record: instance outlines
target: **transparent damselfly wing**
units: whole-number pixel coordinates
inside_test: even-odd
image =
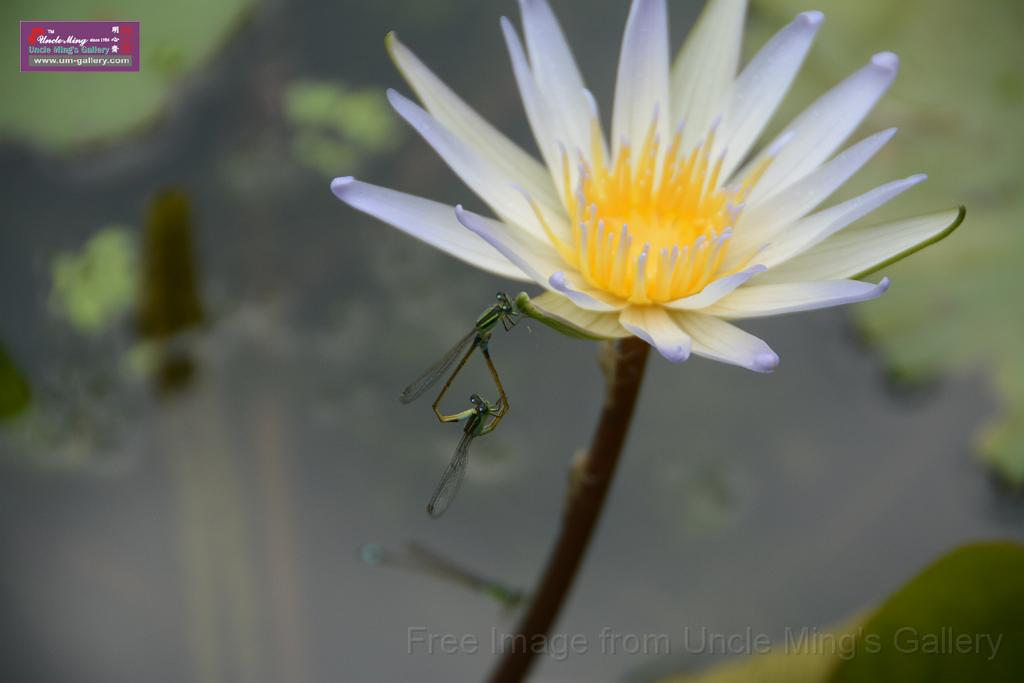
[[[461,357],[469,344],[474,341],[477,335],[477,330],[473,329],[453,346],[444,356],[426,370],[403,391],[399,400],[404,404],[410,403],[418,398],[435,384],[441,377],[445,375],[457,359]]]
[[[477,431],[470,422],[465,430],[461,439],[436,489],[427,506],[428,514],[432,517],[439,517],[449,506],[457,493],[464,476],[468,460],[468,452],[470,444],[477,435]],[[480,419],[475,416],[469,420]]]
[[[432,576],[465,586],[474,590],[485,591],[489,582],[437,553],[415,542],[405,543],[404,550],[390,550],[375,544],[365,544],[361,550],[361,555],[364,562],[371,565],[386,566],[405,569]]]
[[[518,606],[524,598],[523,592],[499,582],[482,576],[419,544],[412,542],[406,544],[403,550],[390,550],[375,544],[366,544],[361,549],[361,557],[365,563],[375,566],[387,566],[433,577],[451,584],[462,586],[472,591],[486,596],[498,602],[507,610],[511,610]]]

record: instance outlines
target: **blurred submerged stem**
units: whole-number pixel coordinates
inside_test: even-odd
[[[141,278],[138,303],[137,326],[140,336],[147,339],[165,340],[181,332],[201,324],[205,317],[199,292],[198,277],[193,248],[193,225],[188,197],[182,190],[170,189],[157,194],[149,204],[143,246]]]
[[[585,457],[573,465],[561,531],[542,578],[511,641],[507,641],[503,657],[491,679],[491,683],[518,683],[526,677],[540,648],[534,647],[535,643],[545,641],[569,593],[601,512],[632,418],[649,350],[648,344],[635,337],[628,337],[608,347],[609,357],[603,359],[607,390],[601,416],[590,448]]]
[[[142,248],[142,265],[138,294],[136,326],[140,339],[163,343],[186,331],[201,325],[206,320],[199,288],[199,277],[194,255],[192,215],[188,196],[179,189],[168,189],[157,194],[149,204]],[[196,369],[191,355],[164,344],[161,348],[155,379],[160,390],[168,393],[184,388],[192,379]]]

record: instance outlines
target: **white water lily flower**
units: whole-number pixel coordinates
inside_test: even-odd
[[[546,0],[520,0],[526,45],[506,18],[501,23],[514,73],[544,166],[481,118],[391,34],[386,42],[392,57],[426,109],[389,89],[390,102],[494,213],[498,220],[348,178],[334,179],[331,189],[345,202],[479,268],[515,280],[531,280],[548,290],[532,302],[549,316],[600,338],[639,336],[673,362],[697,355],[763,372],[775,369],[779,359],[766,343],[726,321],[828,307],[875,298],[888,289],[888,278],[873,284],[858,279],[950,233],[964,216],[962,208],[880,226],[846,227],[926,178],[921,174],[897,180],[823,210],[817,208],[893,137],[894,129],[876,133],[836,153],[891,84],[899,68],[896,54],[882,53],[815,102],[757,155],[751,150],[794,79],[824,18],[820,12],[803,12],[779,32],[737,74],[746,0],[711,0],[670,68],[665,0],[634,0],[626,26],[619,63],[610,140],[605,137],[594,99],[587,90],[557,20]]]

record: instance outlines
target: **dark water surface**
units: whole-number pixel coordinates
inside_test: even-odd
[[[555,535],[570,458],[589,438],[602,393],[594,344],[563,339],[549,330],[524,323],[492,345],[514,408],[499,431],[475,444],[467,480],[453,508],[437,522],[423,508],[460,432],[436,425],[426,403],[404,408],[396,400],[400,388],[462,333],[499,288],[510,287],[342,206],[330,193],[327,178],[292,161],[279,103],[284,85],[296,77],[343,79],[352,86],[400,86],[381,41],[390,28],[491,119],[522,141],[527,133],[496,23],[500,14],[517,15],[514,3],[439,2],[428,13],[412,2],[275,3],[256,12],[216,65],[189,82],[164,120],[114,147],[67,160],[40,156],[14,143],[0,147],[4,217],[0,240],[0,340],[60,420],[38,439],[6,435],[0,469],[0,679],[7,681],[133,682],[478,680],[491,668],[491,629],[509,630],[515,621],[489,600],[430,578],[365,566],[357,555],[365,541],[394,545],[414,539],[489,576],[529,588]],[[697,359],[677,367],[653,356],[625,460],[584,570],[558,631],[586,637],[591,654],[544,661],[537,681],[583,681],[637,679],[708,664],[712,655],[684,652],[684,634],[764,632],[778,639],[787,627],[827,626],[880,599],[938,555],[966,541],[1020,533],[1023,512],[969,457],[969,435],[994,407],[985,386],[965,376],[903,398],[888,392],[878,359],[856,342],[843,311],[829,311],[749,325],[772,344],[783,360],[775,375],[763,376]],[[138,227],[152,194],[174,184],[191,197],[207,324],[184,341],[197,366],[188,388],[164,397],[121,371],[134,337],[129,321],[94,338],[77,333],[50,312],[50,263],[57,252],[77,249],[101,226],[116,222]],[[559,9],[599,101],[608,103],[626,2],[563,2]],[[447,201],[479,205],[420,140],[408,134],[397,152],[364,162],[362,178]],[[672,652],[662,657],[600,653],[602,628],[621,635],[668,634]],[[435,634],[478,635],[481,655],[408,653],[410,627]],[[673,6],[676,41],[693,17]],[[454,390],[460,398],[478,387],[467,382]]]

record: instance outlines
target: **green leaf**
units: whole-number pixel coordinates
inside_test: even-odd
[[[965,681],[1024,681],[1024,574],[1024,545],[1006,542],[969,545],[957,550],[935,563],[893,596],[867,621],[859,635],[855,656],[840,662],[829,683],[856,683],[874,681],[898,681],[902,683],[959,683]]]
[[[659,683],[825,683],[840,661],[841,648],[817,647],[809,646],[801,649],[796,647],[788,649],[778,648],[767,654],[745,657],[736,661],[730,661],[697,674],[688,674],[664,679]],[[844,643],[851,642],[856,637],[858,625],[855,620],[848,625],[831,630],[815,632],[820,640],[807,642],[829,642]]]
[[[387,102],[383,90],[375,87],[353,91],[342,82],[321,80],[298,80],[289,84],[285,92],[283,106],[286,119],[294,130],[292,152],[298,162],[329,177],[356,172],[365,158],[393,151],[400,142],[404,133]]]
[[[57,20],[119,19],[140,21],[141,69],[135,73],[20,73],[14,61],[17,57],[13,48],[8,49],[6,66],[0,71],[0,92],[4,92],[4,106],[0,108],[0,136],[29,142],[51,151],[68,152],[85,145],[107,142],[154,120],[176,94],[181,80],[209,60],[230,34],[254,0],[174,0],[47,0],[44,13],[40,11],[40,3],[28,0],[6,0],[0,4],[0,25],[10,27],[12,37],[19,20],[38,18]]]
[[[664,679],[662,683],[875,683],[891,681],[902,683],[960,683],[966,681],[1024,681],[1024,587],[1024,544],[1006,542],[972,544],[956,550],[931,565],[866,617],[856,618],[836,630],[807,630],[811,635],[801,641],[799,629],[792,629],[784,641],[775,643],[770,653],[727,662],[707,671]]]
[[[1024,20],[1024,4],[1011,0],[965,3],[957,0],[862,0],[828,4],[826,21],[794,89],[773,124],[777,130],[811,100],[867,62],[872,53],[891,49],[902,56],[900,76],[853,141],[882,128],[897,125],[901,131],[835,200],[839,200],[886,181],[924,171],[930,179],[868,220],[873,221],[931,212],[964,203],[969,211],[964,225],[948,239],[886,269],[894,285],[884,297],[853,310],[868,339],[880,348],[893,377],[909,383],[925,383],[946,372],[984,369],[1003,404],[1001,410],[976,438],[977,451],[1009,483],[1024,486],[1024,358],[1017,347],[1024,336],[1024,307],[1015,301],[1024,247],[1024,138],[1018,131],[1024,116],[1024,60],[1020,59],[1019,27]],[[808,6],[800,0],[753,0],[747,51],[755,49],[771,34]]]

